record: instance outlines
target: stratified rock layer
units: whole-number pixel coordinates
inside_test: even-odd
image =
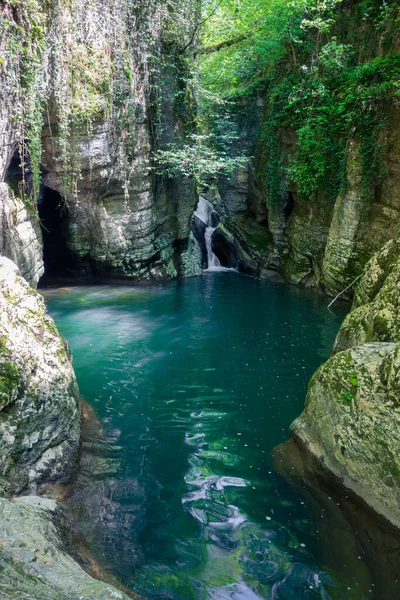
[[[0,183],[0,255],[6,256],[19,266],[22,276],[35,288],[44,270],[42,256],[41,234],[39,222],[38,218],[28,212],[27,208],[19,198],[13,195],[9,187],[4,183]]]
[[[59,334],[52,319],[47,315],[43,298],[21,277],[18,268],[8,259],[1,257],[0,264],[0,493],[13,494],[29,489],[44,481],[62,481],[69,477],[74,466],[79,445],[80,421],[79,394],[67,343]]]
[[[382,135],[387,142],[384,160],[386,173],[382,184],[376,186],[373,198],[367,204],[363,196],[360,147],[356,139],[349,139],[346,158],[347,188],[333,200],[327,198],[330,190],[320,189],[313,200],[303,198],[293,183],[287,177],[282,183],[283,191],[279,199],[273,201],[269,198],[264,179],[257,175],[267,167],[262,151],[262,141],[256,137],[250,123],[243,133],[245,140],[255,154],[255,159],[250,161],[247,170],[243,166],[227,178],[220,178],[217,189],[210,189],[207,196],[221,216],[222,223],[233,236],[241,270],[266,278],[270,277],[271,270],[277,272],[285,279],[295,284],[321,288],[332,295],[349,288],[344,297],[351,298],[353,288],[352,283],[360,274],[368,261],[388,239],[396,237],[400,232],[400,112],[398,106],[393,106],[387,123],[382,127]],[[282,130],[279,136],[280,153],[286,161],[293,151],[296,141],[294,131]]]
[[[400,241],[392,240],[385,245],[370,261],[359,283],[351,312],[347,316],[343,323],[335,342],[335,351],[339,351],[356,345],[374,341],[383,342],[400,342]]]

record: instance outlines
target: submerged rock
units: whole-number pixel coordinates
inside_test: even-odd
[[[79,393],[67,343],[59,334],[52,319],[46,313],[44,300],[20,275],[18,268],[8,259],[1,257],[0,263],[0,493],[15,494],[25,490],[33,490],[42,482],[66,480],[71,474],[79,448],[80,422]]]

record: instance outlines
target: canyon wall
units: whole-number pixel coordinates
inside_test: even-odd
[[[386,138],[385,177],[381,183],[377,184],[371,201],[367,203],[362,196],[360,157],[357,142],[349,139],[347,151],[347,189],[332,202],[327,199],[323,190],[318,191],[318,197],[313,201],[303,198],[293,183],[285,180],[285,190],[278,201],[271,202],[266,189],[256,172],[265,166],[263,157],[258,155],[257,138],[254,143],[256,158],[231,176],[218,182],[218,186],[209,190],[207,194],[222,217],[222,223],[228,231],[220,234],[225,241],[214,240],[214,252],[224,257],[224,242],[235,246],[236,264],[229,265],[268,279],[274,272],[290,283],[322,288],[328,294],[335,294],[345,289],[361,272],[369,258],[390,238],[400,234],[400,107],[392,106],[390,118],[381,135]],[[294,133],[283,130],[280,135],[281,152],[284,157],[290,155],[294,143]]]
[[[134,7],[130,2],[101,0],[91,3],[55,1],[50,3],[35,1],[30,4],[6,2],[0,10],[2,32],[0,74],[0,179],[1,253],[18,263],[23,275],[35,286],[43,273],[42,246],[48,274],[66,276],[103,275],[136,279],[162,279],[201,272],[199,266],[191,260],[190,216],[196,205],[194,182],[183,179],[170,180],[155,173],[149,154],[162,145],[181,138],[193,118],[185,69],[179,60],[178,45],[187,43],[185,36],[166,40],[164,33],[170,26],[171,15],[157,1]],[[189,9],[183,17],[189,25],[192,14]]]
[[[239,140],[232,145],[232,155],[250,153],[248,164],[210,186],[206,194],[221,216],[221,225],[214,235],[214,250],[223,263],[262,277],[270,277],[273,272],[291,283],[320,288],[332,296],[350,286],[344,297],[351,298],[353,280],[359,276],[368,260],[389,239],[400,233],[400,106],[396,84],[400,45],[397,10],[393,2],[387,5],[388,17],[382,20],[383,3],[371,1],[368,5],[347,0],[338,3],[332,15],[334,23],[330,36],[316,35],[314,30],[307,31],[275,66],[275,71],[260,72],[258,79],[246,89],[245,83],[232,95],[230,112]],[[227,246],[232,249],[227,259]]]
[[[292,425],[292,433],[295,439],[309,451],[323,467],[340,479],[346,487],[351,489],[377,511],[382,514],[396,525],[400,526],[400,441],[399,430],[400,422],[399,401],[400,393],[399,298],[400,266],[400,247],[398,239],[388,242],[368,263],[357,287],[352,309],[342,324],[335,343],[334,354],[316,373],[310,383],[304,412]]]

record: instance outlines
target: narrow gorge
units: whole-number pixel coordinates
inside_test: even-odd
[[[296,600],[396,600],[400,593],[400,315],[400,11],[397,0],[168,0],[4,0],[0,10],[0,599],[53,600],[135,599]]]

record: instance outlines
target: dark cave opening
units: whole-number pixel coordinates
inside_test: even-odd
[[[43,239],[43,257],[45,272],[40,284],[49,277],[64,277],[72,274],[74,269],[74,262],[71,253],[68,248],[67,240],[68,230],[68,209],[64,199],[60,193],[48,187],[43,187],[38,199],[38,210]]]
[[[5,176],[5,181],[14,194],[21,197],[25,193],[29,193],[31,190],[32,177],[29,165],[29,160],[26,158],[25,165],[25,174],[23,173],[22,164],[22,160],[19,149],[16,149],[9,163]]]
[[[286,221],[287,221],[292,213],[293,210],[295,205],[295,201],[294,194],[288,190],[287,195],[287,200],[284,209],[284,217]]]

